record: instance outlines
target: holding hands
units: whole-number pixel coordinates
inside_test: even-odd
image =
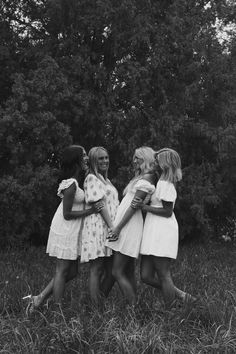
[[[108,236],[107,238],[109,242],[117,241],[119,237],[120,231],[116,226],[115,228],[111,229],[111,228],[109,229]]]
[[[144,207],[144,203],[142,198],[135,196],[137,197],[134,197],[131,203],[131,208],[134,209],[142,209]]]
[[[103,200],[101,200],[97,201],[97,202],[92,205],[94,206],[92,206],[95,212],[95,213],[99,213],[105,206],[105,204]]]

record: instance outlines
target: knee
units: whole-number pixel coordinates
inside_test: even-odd
[[[171,278],[170,272],[159,272],[158,275],[159,279],[161,284],[165,282],[170,280]]]
[[[90,272],[91,276],[97,277],[101,277],[103,273],[103,268],[99,266],[93,266],[95,267],[91,267]]]
[[[62,277],[68,277],[69,273],[69,268],[65,267],[66,268],[62,267],[60,267],[56,269],[56,274],[60,275]]]
[[[142,282],[146,284],[149,284],[150,283],[149,279],[150,281],[150,276],[147,272],[141,271],[140,276]]]
[[[78,273],[78,271],[74,269],[75,270],[70,270],[72,271],[68,272],[67,278],[68,276],[68,280],[72,280],[72,279],[76,278],[76,277]]]
[[[120,268],[114,267],[112,269],[112,275],[116,280],[122,277],[122,270]]]

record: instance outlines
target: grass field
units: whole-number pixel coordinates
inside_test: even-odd
[[[199,301],[194,306],[189,304],[180,304],[170,312],[164,311],[160,293],[156,290],[139,283],[138,288],[138,306],[134,309],[125,306],[118,287],[114,287],[108,299],[104,302],[102,311],[92,308],[90,304],[87,289],[88,267],[84,264],[80,269],[78,278],[68,287],[65,300],[66,305],[63,312],[55,308],[51,303],[29,317],[25,313],[25,305],[21,298],[27,294],[39,292],[50,279],[53,273],[54,265],[53,260],[46,256],[44,248],[31,248],[19,251],[14,250],[1,252],[0,259],[0,312],[0,353],[152,353],[236,353],[236,247],[231,244],[210,243],[206,244],[190,244],[181,246],[178,259],[173,265],[173,277],[177,286],[199,297]]]

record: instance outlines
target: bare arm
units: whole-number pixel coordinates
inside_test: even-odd
[[[112,222],[106,206],[105,206],[101,209],[100,213],[106,223],[108,227],[108,228],[112,228],[113,227],[113,223]]]
[[[162,200],[163,207],[155,207],[148,205],[143,205],[142,208],[143,211],[149,212],[159,216],[165,217],[167,218],[172,216],[173,210],[173,202],[169,202]]]
[[[122,219],[118,225],[116,226],[115,231],[117,231],[120,233],[121,230],[134,214],[136,210],[132,206],[132,202],[131,204],[126,211]],[[142,203],[146,197],[148,193],[141,190],[137,190],[135,194],[134,199],[136,199],[140,201]],[[154,183],[154,179],[153,181],[154,175],[152,174],[148,173],[144,175],[143,178],[144,179],[148,181],[152,184]]]
[[[63,215],[65,219],[65,220],[69,220],[76,219],[81,217],[90,215],[96,212],[94,207],[92,207],[89,209],[78,211],[72,211],[72,208],[75,195],[76,191],[76,186],[74,182],[71,186],[66,189],[65,188],[63,199]]]

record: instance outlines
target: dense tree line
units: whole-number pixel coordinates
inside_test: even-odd
[[[234,1],[220,0],[69,0],[18,0],[14,1],[2,0],[0,19],[1,38],[0,53],[0,188],[1,192],[0,229],[2,243],[46,238],[51,216],[58,201],[56,197],[58,158],[63,147],[73,141],[89,148],[95,145],[103,145],[109,149],[111,161],[110,176],[121,192],[131,172],[130,163],[135,146],[147,145],[156,149],[166,146],[173,147],[180,153],[183,163],[184,179],[180,186],[177,212],[181,227],[181,237],[213,235],[216,225],[226,217],[235,215],[236,205],[236,43],[235,23],[236,7]],[[232,29],[227,38],[220,38],[220,27]]]

